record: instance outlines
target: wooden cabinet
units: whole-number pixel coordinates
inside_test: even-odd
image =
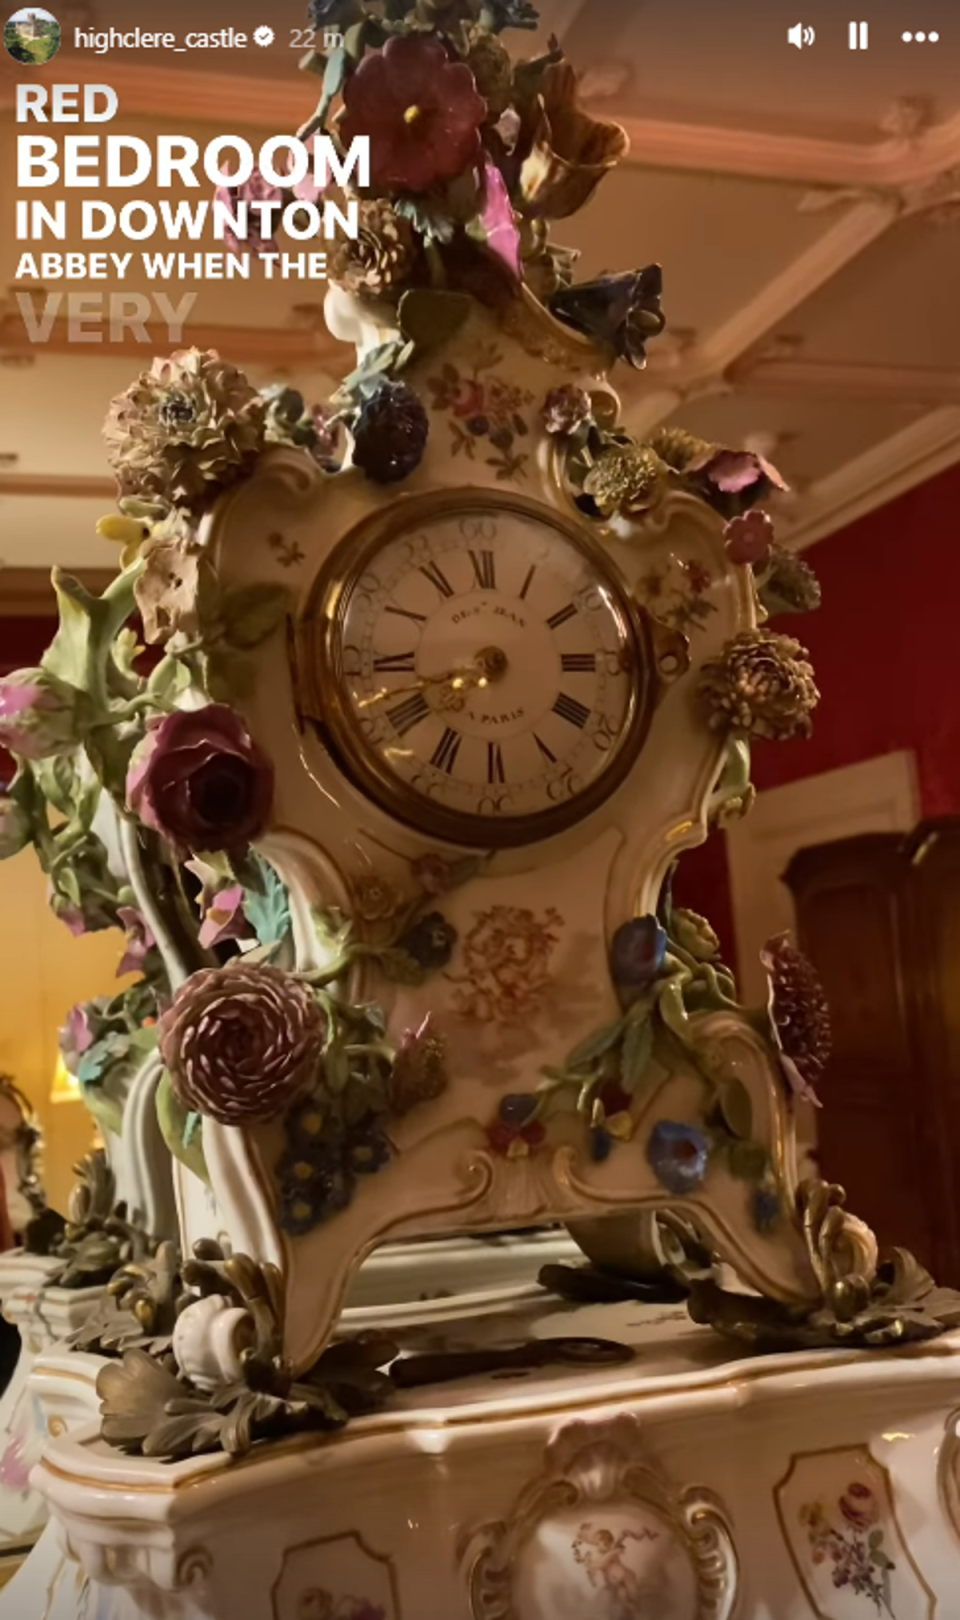
[[[942,1282],[960,1286],[960,818],[925,823],[906,839],[897,834],[867,835],[799,851],[783,875],[796,903],[799,943],[817,966],[830,1001],[835,1040],[834,1054],[821,1088],[824,1106],[817,1117],[821,1173],[847,1187],[849,1207],[872,1226],[883,1244],[898,1244],[912,1250]]]

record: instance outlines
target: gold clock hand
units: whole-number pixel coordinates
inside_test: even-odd
[[[468,692],[475,688],[481,689],[502,679],[508,667],[507,657],[500,648],[488,647],[480,650],[469,664],[459,666],[440,675],[424,676],[402,686],[382,689],[357,705],[366,708],[384,701],[420,691],[438,693],[440,708],[446,710],[461,708]]]

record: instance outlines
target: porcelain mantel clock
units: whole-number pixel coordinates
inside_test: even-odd
[[[606,354],[526,298],[505,317],[466,299],[452,336],[413,353],[392,392],[421,413],[428,442],[402,486],[371,479],[358,463],[331,476],[291,449],[270,450],[210,518],[206,541],[222,599],[268,603],[287,592],[287,618],[237,666],[220,667],[255,742],[275,767],[272,826],[261,847],[293,895],[299,970],[324,989],[328,1040],[322,1087],[279,1118],[203,1125],[204,1154],[224,1223],[236,1247],[279,1266],[288,1280],[286,1346],[296,1366],[308,1366],[328,1337],[353,1266],[385,1238],[564,1221],[609,1264],[637,1264],[640,1210],[675,1208],[764,1293],[802,1301],[818,1289],[792,1211],[795,1192],[790,1109],[771,1027],[744,1021],[708,930],[672,910],[665,877],[684,848],[703,839],[709,816],[745,790],[728,733],[712,728],[702,685],[739,635],[761,639],[752,571],[731,559],[721,517],[649,453],[647,499],[611,513],[601,482],[632,454],[602,375]],[[366,311],[333,291],[327,319],[357,343],[361,367],[391,339]],[[553,418],[572,406],[589,418],[602,447],[579,484],[573,448]],[[399,1053],[391,1071],[377,1069],[377,1051]]]
[[[72,929],[122,928],[134,982],[72,1011],[62,1038],[65,1061],[102,1110],[125,1083],[125,1193],[143,1203],[150,1234],[108,1196],[83,1196],[58,1254],[110,1276],[67,1347],[41,1357],[32,1376],[48,1432],[32,1481],[57,1519],[0,1601],[19,1619],[270,1615],[275,1620],[541,1620],[657,1612],[667,1620],[876,1613],[931,1620],[953,1577],[955,1371],[960,1299],[899,1250],[887,1262],[836,1186],[796,1177],[793,1107],[812,1098],[829,1056],[829,1013],[813,968],[785,937],[764,948],[769,1004],[744,1010],[713,928],[674,896],[674,869],[712,826],[751,808],[750,744],[806,735],[818,695],[805,649],[772,625],[819,602],[813,571],[776,542],[763,503],[782,480],[755,450],[715,447],[668,423],[639,443],[605,379],[616,358],[639,370],[663,323],[657,266],[578,282],[548,223],[575,215],[626,148],[625,132],[576,106],[577,77],[558,48],[514,62],[499,36],[537,25],[531,0],[311,0],[312,22],[351,25],[321,68],[321,104],[290,145],[289,218],[326,203],[306,173],[320,142],[369,141],[370,175],[345,184],[357,234],[329,247],[326,322],[357,362],[323,410],[286,385],[259,390],[219,354],[192,348],[154,362],[111,404],[105,436],[120,495],[99,533],[123,546],[120,569],[101,598],[55,573],[61,627],[38,668],[0,677],[0,739],[18,768],[0,802],[0,857],[34,844],[57,912]],[[468,1236],[565,1225],[592,1263],[477,1294]],[[158,1131],[173,1166],[180,1242],[162,1242],[149,1149]],[[353,1272],[379,1246],[366,1278],[401,1273],[403,1298],[341,1309]],[[236,220],[271,187],[259,174],[224,191]],[[0,1486],[21,1491],[24,1441],[11,1431]],[[100,799],[119,817],[119,857],[94,825]],[[504,1247],[527,1265],[538,1248],[529,1235]]]

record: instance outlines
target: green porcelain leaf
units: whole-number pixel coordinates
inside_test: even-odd
[[[580,1070],[593,1063],[614,1048],[620,1038],[624,1027],[624,1020],[619,1020],[613,1024],[596,1031],[571,1051],[564,1062],[567,1070]]]
[[[164,1141],[172,1156],[203,1181],[209,1184],[209,1177],[202,1145],[202,1129],[198,1129],[198,1116],[189,1112],[176,1096],[168,1073],[164,1072],[157,1087],[156,1100],[157,1118]]]
[[[83,1085],[82,1100],[102,1132],[108,1132],[118,1137],[122,1135],[123,1119],[123,1107],[116,1098],[110,1095],[98,1084]]]
[[[719,1088],[718,1103],[725,1123],[734,1136],[746,1142],[752,1136],[753,1122],[753,1108],[749,1092],[743,1083],[735,1078],[724,1080]]]
[[[404,294],[399,305],[399,317],[402,334],[421,351],[427,351],[444,346],[455,336],[470,315],[473,303],[470,297],[463,293],[426,289],[412,289]]]
[[[260,857],[255,855],[248,867],[241,875],[245,890],[243,912],[254,931],[261,946],[272,946],[282,941],[291,929],[291,918],[288,893],[285,886],[273,868]]]
[[[653,1053],[654,1034],[652,1023],[649,1017],[644,1020],[630,1020],[622,1042],[620,1076],[622,1085],[627,1092],[632,1093],[643,1078]]]
[[[254,585],[238,587],[225,593],[220,602],[220,612],[226,641],[233,647],[246,651],[256,647],[270,636],[284,620],[289,605],[290,593],[283,585]]]
[[[731,1174],[739,1179],[759,1182],[765,1176],[770,1163],[768,1151],[763,1145],[754,1141],[738,1140],[730,1144],[727,1156],[727,1163]]]

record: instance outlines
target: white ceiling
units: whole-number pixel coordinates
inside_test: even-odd
[[[640,434],[669,419],[724,443],[763,441],[793,487],[780,516],[780,535],[802,546],[960,458],[960,25],[955,0],[923,0],[923,26],[941,33],[937,46],[902,43],[906,19],[891,2],[871,24],[871,49],[853,54],[831,0],[791,0],[790,14],[765,0],[737,0],[736,9],[683,0],[657,6],[637,0],[543,0],[544,35],[555,29],[583,74],[584,91],[598,114],[623,122],[632,136],[631,158],[556,236],[582,250],[581,275],[660,260],[669,330],[652,346],[644,374],[618,373],[627,423]],[[98,432],[107,401],[137,370],[137,356],[110,356],[91,347],[28,352],[10,303],[0,311],[0,556],[9,566],[103,565],[111,559],[91,531],[104,497],[82,480],[106,476]],[[294,125],[311,110],[313,87],[289,71],[294,57],[279,45],[265,55],[201,56],[162,60],[73,58],[70,76],[109,79],[125,109],[113,128],[147,136],[163,126],[204,138],[228,128],[256,140]],[[334,359],[314,314],[323,286],[263,282],[201,285],[192,321],[225,330],[221,347],[261,381],[285,372],[309,391],[324,392]],[[0,214],[12,218],[12,122],[7,118],[0,164]],[[816,44],[800,52],[787,44],[786,26],[800,19],[816,28]],[[19,243],[0,240],[0,294],[12,284]],[[228,20],[238,27],[263,20],[239,0]],[[53,475],[63,494],[32,493],[31,478]],[[190,14],[184,0],[168,0],[166,27]],[[0,66],[0,105],[9,104],[13,80]],[[511,36],[526,51],[531,36]]]

